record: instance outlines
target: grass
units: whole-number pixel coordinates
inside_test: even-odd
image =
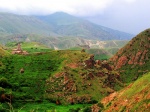
[[[85,54],[78,51],[54,51],[50,50],[49,52],[44,52],[38,53],[33,51],[28,55],[9,55],[2,58],[0,58],[1,65],[0,68],[0,79],[5,79],[9,86],[6,86],[0,85],[4,91],[5,94],[10,93],[14,96],[14,99],[12,104],[15,110],[16,109],[21,109],[21,111],[31,110],[38,111],[48,110],[52,110],[55,108],[61,112],[62,108],[64,108],[64,112],[65,111],[71,108],[78,108],[84,106],[81,104],[82,105],[67,106],[61,105],[63,106],[56,106],[55,104],[48,102],[45,103],[46,98],[45,97],[45,91],[47,87],[45,87],[46,80],[50,77],[57,72],[61,71],[64,66],[68,63],[71,63],[75,61],[79,61],[80,59],[79,57],[85,58],[88,55],[82,56]],[[3,104],[5,108],[9,109],[8,105],[4,103],[5,104]],[[22,68],[24,69],[24,73],[20,73],[20,72],[21,67]],[[68,58],[71,57],[73,58]],[[42,103],[37,103],[40,102]]]
[[[37,52],[33,50],[27,55],[10,55],[0,58],[0,62],[2,63],[0,67],[0,79],[5,79],[6,86],[2,83],[0,83],[1,89],[5,94],[11,93],[14,97],[12,105],[15,109],[40,111],[54,109],[63,110],[60,108],[68,109],[77,108],[81,106],[86,103],[96,103],[100,99],[107,95],[108,93],[112,91],[112,87],[107,86],[104,88],[101,87],[106,84],[108,73],[103,77],[98,77],[96,76],[99,71],[103,72],[108,70],[103,70],[102,66],[95,66],[89,69],[84,67],[82,65],[85,60],[89,59],[90,55],[84,52],[73,50],[60,50],[56,51],[50,50],[46,52]],[[63,88],[67,85],[63,85],[63,81],[64,81],[63,77],[56,78],[56,74],[60,73],[64,73],[68,74],[69,79],[73,81],[73,82],[77,88],[77,92],[68,92],[66,89],[64,92]],[[81,100],[76,102],[74,106],[66,106],[63,104],[69,104],[68,98],[73,96],[77,97]],[[56,103],[59,93],[64,94],[68,94],[59,99],[63,105],[57,107],[51,103]],[[28,51],[35,43],[30,45],[22,45],[23,49],[26,48]],[[95,79],[90,79],[88,75],[89,73],[93,73]],[[69,65],[79,64],[80,66],[73,68]],[[86,79],[81,78],[82,73],[86,78]],[[50,83],[51,79],[55,80],[54,82]],[[24,69],[24,72],[20,72],[21,69]],[[76,103],[83,103],[78,106]],[[47,92],[47,90],[51,90],[53,88],[51,92]],[[110,71],[109,74],[110,76],[112,71]],[[90,102],[86,102],[90,100],[88,99],[92,100]],[[40,46],[39,48],[41,48],[41,44]],[[5,82],[1,80],[0,80],[0,81]],[[5,107],[9,108],[8,106]]]
[[[48,52],[52,50],[48,47],[40,43],[36,42],[21,42],[20,41],[22,50],[24,50],[28,52],[29,53],[42,52]],[[16,42],[11,42],[6,44],[7,47],[12,49],[13,48],[17,48],[18,43]]]
[[[150,110],[149,106],[148,105],[150,104],[150,100],[149,96],[150,92],[150,73],[145,74],[143,77],[142,77],[137,80],[132,84],[131,84],[129,88],[129,86],[121,90],[113,100],[109,102],[110,105],[107,104],[107,108],[105,104],[105,108],[106,107],[104,111],[105,112],[106,110],[106,112],[110,110],[113,112],[117,111],[116,110],[116,108],[118,112],[122,112],[123,110],[123,112],[128,110],[132,112],[136,112],[134,111],[141,112],[149,112]],[[113,106],[116,105],[115,107]]]
[[[59,57],[58,53],[55,51],[53,51],[53,52],[41,54],[36,54],[38,53],[27,55],[29,56],[19,55],[11,55],[0,59],[0,60],[3,64],[4,65],[0,67],[0,78],[5,77],[8,81],[10,83],[11,87],[6,87],[5,89],[6,91],[4,92],[8,92],[10,89],[12,92],[12,93],[15,97],[15,101],[21,100],[22,101],[29,101],[27,100],[36,101],[43,100],[44,97],[43,96],[45,89],[45,80],[52,75],[55,71],[59,71],[59,68],[60,70],[62,65],[61,63],[63,62],[64,58]],[[20,74],[22,73],[19,72],[22,67],[24,69],[24,73]]]
[[[85,51],[90,54],[94,54],[95,61],[96,60],[105,60],[109,59],[112,55],[112,54],[103,49],[90,49]]]
[[[31,103],[25,104],[21,110],[19,111],[22,112],[32,111],[35,112],[45,112],[43,111],[50,112],[67,112],[71,109],[75,109],[80,108],[80,109],[91,105],[89,104],[83,104],[69,105],[57,105],[53,103],[48,102],[45,102],[41,103]]]

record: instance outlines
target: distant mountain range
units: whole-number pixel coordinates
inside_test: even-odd
[[[53,27],[53,32],[62,36],[65,36],[78,37],[91,39],[104,40],[127,40],[132,39],[130,38],[134,36],[133,35],[123,32],[122,32],[108,28],[98,25],[95,24],[83,19],[75,17],[66,13],[60,12],[56,12],[56,13],[46,16],[38,16],[39,19],[43,21],[49,25]]]
[[[5,43],[9,41],[19,41],[20,39],[23,40],[22,38],[27,37],[24,35],[28,35],[35,34],[41,37],[51,37],[56,38],[61,37],[74,38],[84,38],[92,40],[94,39],[99,40],[128,40],[132,38],[134,36],[131,34],[127,34],[129,33],[122,32],[108,28],[98,25],[95,24],[83,19],[75,17],[66,13],[60,12],[58,12],[53,14],[45,16],[32,16],[18,15],[6,13],[0,13],[0,41],[1,43]],[[31,41],[37,40],[33,38],[33,40]]]

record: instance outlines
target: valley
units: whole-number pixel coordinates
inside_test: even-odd
[[[97,25],[86,20],[84,20],[62,12],[58,12],[51,15],[45,16],[23,16],[12,14],[0,13],[0,26],[1,24],[0,33],[0,111],[4,112],[80,112],[149,112],[150,110],[150,88],[149,90],[150,82],[150,69],[149,65],[150,51],[150,29],[145,30],[132,38],[133,35]]]

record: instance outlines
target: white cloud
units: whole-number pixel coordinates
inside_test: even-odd
[[[112,2],[114,0],[0,0],[0,11],[7,11],[15,13],[26,14],[36,14],[41,13],[46,14],[58,11],[62,11],[67,12],[73,14],[83,15],[85,16],[91,14],[102,13],[104,9],[108,7]]]
[[[124,0],[128,3],[132,3],[136,2],[136,0]]]

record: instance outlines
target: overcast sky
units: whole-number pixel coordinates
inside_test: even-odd
[[[60,11],[66,12],[73,15],[85,18],[88,18],[89,20],[104,26],[112,28],[118,30],[134,34],[136,34],[148,28],[150,28],[150,12],[149,14],[150,8],[150,0],[0,0],[0,11],[3,12],[8,12],[17,14],[28,15],[45,15]]]

